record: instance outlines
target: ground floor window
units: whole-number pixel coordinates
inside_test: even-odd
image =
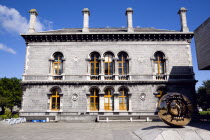
[[[94,111],[98,111],[99,109],[99,95],[98,97],[99,90],[97,88],[93,88],[92,90],[91,88],[90,101],[90,110]]]
[[[113,106],[114,102],[113,95],[114,90],[110,88],[108,88],[105,90],[104,101],[104,109],[107,110],[113,110]]]
[[[50,92],[52,92],[52,95],[50,97],[50,109],[53,110],[59,110],[60,108],[60,96],[58,90],[59,89],[54,89]]]
[[[121,88],[119,92],[119,110],[128,110],[128,90],[125,88]]]

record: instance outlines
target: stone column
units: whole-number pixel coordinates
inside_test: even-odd
[[[62,72],[61,77],[62,75],[62,80],[65,80],[66,76],[65,75],[66,69],[65,60],[67,59],[63,58],[62,61]]]
[[[115,74],[115,80],[119,80],[119,76],[118,63],[118,58],[115,58],[114,60],[115,72],[114,76]]]
[[[36,18],[38,14],[36,10],[37,9],[32,9],[29,11],[30,15],[30,21],[29,26],[28,33],[34,33],[35,31],[36,22]]]
[[[127,31],[130,32],[134,32],[133,25],[132,17],[133,11],[133,9],[131,8],[127,8],[126,11],[125,15],[127,15]]]
[[[82,11],[84,17],[83,22],[83,27],[82,32],[89,32],[89,20],[90,12],[88,8],[84,8]]]
[[[86,76],[87,74],[87,80],[90,80],[90,74],[91,76],[90,72],[91,73],[90,71],[90,66],[91,68],[90,63],[90,58],[86,58],[87,66],[87,71]]]
[[[189,27],[188,29],[186,15],[187,9],[186,9],[183,7],[179,9],[181,10],[178,11],[179,16],[180,14],[181,27],[181,31],[184,32],[189,32]]]
[[[90,93],[86,93],[87,99],[87,112],[90,112]]]
[[[131,96],[132,98],[132,93],[129,92],[128,95],[129,99],[128,104],[129,108],[128,109],[129,112],[132,112],[132,103]]]
[[[150,59],[151,63],[151,67],[153,80],[156,80],[156,76],[155,69],[154,61],[155,59],[153,55]]]
[[[119,92],[115,92],[114,95],[114,112],[119,112]]]
[[[100,93],[99,94],[99,112],[104,112],[104,94],[106,93],[102,92]]]
[[[100,69],[101,80],[104,80],[104,58],[101,58],[101,61],[100,66],[101,64]]]

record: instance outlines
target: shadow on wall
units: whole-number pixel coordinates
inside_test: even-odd
[[[191,66],[173,66],[169,76],[169,81],[172,80],[194,80],[194,76],[193,67]]]

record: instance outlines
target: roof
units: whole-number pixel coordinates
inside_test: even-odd
[[[151,28],[134,28],[134,32],[129,32],[128,33],[127,28],[89,28],[89,32],[82,32],[82,28],[66,28],[62,29],[49,31],[38,32],[21,34],[21,35],[25,40],[27,42],[52,42],[57,41],[66,42],[70,42],[91,41],[111,41],[109,40],[116,41],[130,41],[139,40],[137,41],[143,40],[141,41],[148,40],[160,40],[158,41],[165,40],[190,40],[193,36],[193,32],[184,32],[172,30],[168,30]]]
[[[114,32],[118,33],[120,32],[125,33],[127,32],[127,28],[89,28],[89,33],[92,33],[97,32],[97,33],[101,32],[105,32],[109,33],[107,32],[114,33]],[[62,29],[49,31],[37,32],[38,33],[53,33],[51,34],[60,33],[82,33],[82,28],[66,28]],[[148,28],[134,28],[134,33],[143,32],[179,32],[181,31],[169,30],[162,29]]]

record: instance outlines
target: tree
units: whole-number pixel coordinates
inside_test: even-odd
[[[4,114],[5,110],[5,106],[6,107],[10,108],[11,112],[14,106],[22,107],[21,106],[22,94],[21,79],[13,78],[8,78],[4,77],[6,78],[1,78],[0,81],[0,107],[2,108],[2,112],[0,113]]]
[[[204,110],[206,110],[210,108],[210,80],[206,80],[208,81],[203,81],[203,86],[199,87],[197,91],[197,95],[198,105]]]

